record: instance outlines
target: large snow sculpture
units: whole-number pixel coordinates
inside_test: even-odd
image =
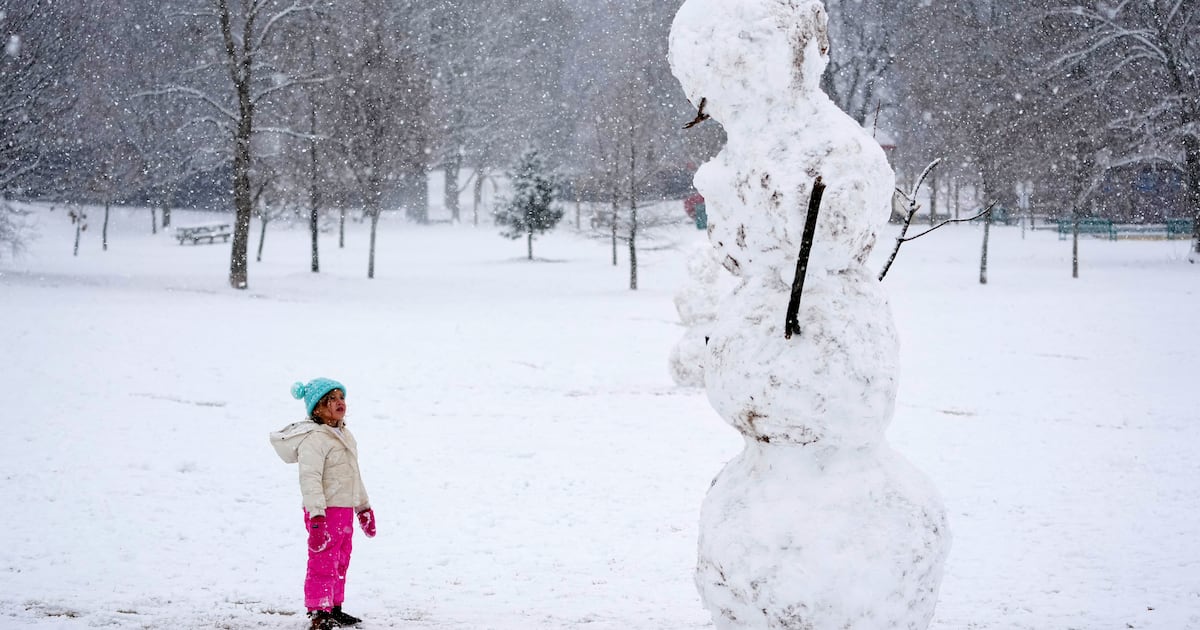
[[[696,583],[719,629],[857,630],[928,627],[950,542],[943,507],[933,485],[886,444],[884,432],[893,414],[897,387],[898,341],[882,286],[864,266],[879,227],[887,221],[894,176],[878,144],[819,90],[818,83],[829,56],[825,8],[816,0],[687,0],[678,12],[671,31],[670,63],[691,101],[724,126],[729,140],[721,154],[698,171],[694,182],[707,201],[711,241],[725,267],[738,278],[738,285],[722,301],[710,325],[705,380],[710,402],[745,437],[745,449],[718,474],[702,508]],[[813,183],[819,175],[826,184],[799,313],[800,333],[785,340],[784,322]]]

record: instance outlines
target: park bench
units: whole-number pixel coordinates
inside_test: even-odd
[[[1165,220],[1167,239],[1174,239],[1179,238],[1184,239],[1190,239],[1194,233],[1194,220],[1186,218],[1169,218]]]
[[[1058,221],[1058,234],[1060,240],[1064,240],[1072,235],[1076,222],[1080,234],[1100,235],[1110,240],[1117,240],[1117,232],[1111,219],[1087,217],[1076,220],[1067,219]]]
[[[990,219],[992,225],[1001,224],[1008,226],[1016,225],[1020,222],[1021,218],[1017,213],[1003,206],[998,205],[992,208],[989,216],[977,216],[973,221],[981,223]],[[956,217],[948,215],[938,215],[934,217],[935,222],[953,219]],[[978,207],[970,211],[970,215],[981,215],[985,207]]]
[[[1016,225],[1020,219],[1017,213],[1004,206],[995,206],[991,213],[991,219],[994,224],[1002,224],[1006,226]]]
[[[181,245],[188,241],[193,244],[197,244],[202,240],[207,240],[208,243],[214,243],[217,238],[221,238],[224,242],[228,242],[232,234],[231,229],[231,225],[226,223],[216,223],[212,224],[189,226],[183,226],[176,228],[176,232],[175,236]]]

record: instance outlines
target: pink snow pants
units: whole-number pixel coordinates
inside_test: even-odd
[[[344,600],[345,582],[352,549],[352,537],[355,514],[352,507],[328,507],[326,511],[326,523],[331,540],[326,549],[320,552],[309,551],[304,588],[306,610],[329,610],[335,606],[341,606]],[[309,525],[309,514],[305,510],[305,519],[306,533]]]

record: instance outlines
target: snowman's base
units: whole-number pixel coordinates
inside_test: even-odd
[[[718,630],[882,630],[900,629],[925,630],[931,621],[950,539],[940,498],[921,473],[888,448],[847,453],[821,463],[803,447],[752,444],[724,468],[707,496],[702,513],[697,586]]]

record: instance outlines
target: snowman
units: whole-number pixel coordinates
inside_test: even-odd
[[[687,280],[673,298],[681,323],[685,328],[684,334],[671,351],[669,362],[670,373],[677,385],[688,387],[704,387],[703,367],[707,353],[708,326],[715,317],[717,303],[720,299],[718,286],[722,269],[714,254],[713,248],[705,243],[692,247],[687,256]]]
[[[817,0],[685,0],[671,30],[670,62],[690,100],[724,127],[729,141],[721,153],[697,172],[694,184],[707,201],[710,240],[719,261],[737,280],[706,327],[705,387],[712,406],[743,435],[745,447],[717,476],[702,506],[696,585],[718,629],[856,630],[929,627],[950,539],[940,498],[926,478],[886,444],[885,431],[894,411],[898,382],[898,338],[883,288],[864,264],[888,215],[894,176],[879,145],[818,88],[829,49],[825,7]],[[798,316],[799,333],[785,338],[785,316],[811,197],[818,176],[825,185]]]

